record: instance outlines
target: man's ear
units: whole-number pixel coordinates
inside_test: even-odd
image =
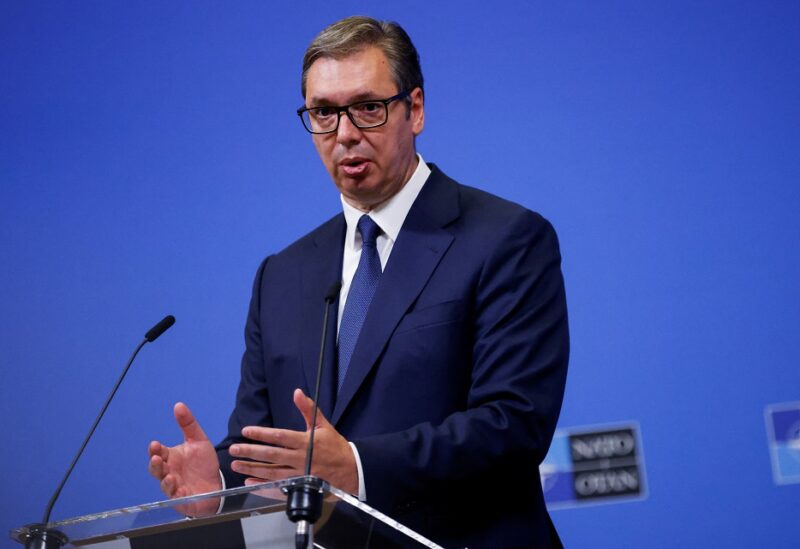
[[[424,94],[421,88],[417,87],[410,93],[411,104],[409,108],[412,125],[412,130],[415,136],[419,135],[424,130]]]

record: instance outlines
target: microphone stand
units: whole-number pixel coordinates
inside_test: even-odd
[[[297,523],[295,538],[295,549],[306,549],[313,540],[313,526],[321,515],[323,498],[322,480],[311,474],[314,440],[319,397],[330,306],[334,301],[341,288],[341,282],[337,281],[331,287],[326,294],[322,334],[313,402],[312,415],[306,459],[304,476],[298,478],[288,487],[283,490],[288,496],[286,513],[290,521]]]
[[[42,522],[29,525],[25,547],[29,549],[61,549],[68,541],[68,537],[58,530],[48,528],[51,513],[55,503],[68,479],[122,382],[138,353],[146,343],[155,341],[158,337],[175,323],[175,319],[172,315],[168,315],[146,333],[144,338],[135,349],[108,397],[95,421],[80,447],[66,473],[50,499],[44,513]]]

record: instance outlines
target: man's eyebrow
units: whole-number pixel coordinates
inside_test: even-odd
[[[366,100],[373,100],[378,98],[376,93],[372,91],[364,91],[351,96],[347,103],[337,104],[330,100],[324,97],[317,97],[315,96],[311,98],[309,103],[311,107],[320,106],[336,106],[347,105]]]

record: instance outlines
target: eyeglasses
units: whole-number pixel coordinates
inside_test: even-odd
[[[388,120],[388,105],[394,101],[406,98],[410,93],[409,89],[387,99],[381,99],[362,101],[342,106],[301,107],[296,111],[307,131],[313,134],[325,134],[337,132],[342,111],[346,114],[355,127],[362,129],[374,128],[384,125]]]

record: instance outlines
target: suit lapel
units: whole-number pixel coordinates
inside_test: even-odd
[[[404,223],[371,303],[349,365],[347,375],[337,397],[331,421],[335,426],[369,373],[375,366],[398,323],[411,306],[425,286],[453,239],[453,234],[442,228],[458,216],[458,193],[456,184],[432,165],[432,173],[413,205]]]
[[[301,282],[302,331],[299,340],[301,347],[302,361],[306,382],[306,394],[312,399],[316,380],[325,303],[324,298],[332,284],[341,279],[342,265],[342,252],[346,226],[343,215],[338,215],[321,227],[313,237],[306,253],[306,260],[300,274]],[[335,398],[336,330],[338,303],[338,296],[336,301],[331,305],[328,318],[328,332],[325,344],[325,359],[320,391],[319,408],[326,417],[331,417]]]

